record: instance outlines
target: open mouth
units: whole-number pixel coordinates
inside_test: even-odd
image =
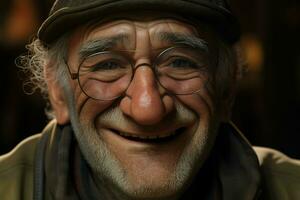
[[[151,136],[139,135],[135,135],[115,130],[111,130],[111,131],[128,140],[145,143],[165,143],[173,140],[183,133],[184,132],[186,128],[182,127],[181,127],[170,133],[162,135],[155,135]]]

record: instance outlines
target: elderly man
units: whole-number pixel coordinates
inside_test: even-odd
[[[49,17],[40,28],[37,39],[31,45],[31,57],[27,59],[28,63],[27,68],[33,75],[32,80],[49,99],[51,106],[50,112],[54,118],[41,134],[33,136],[25,140],[10,153],[0,158],[0,195],[2,200],[27,199],[91,199],[140,200],[198,199],[251,200],[255,199],[286,200],[300,199],[300,163],[273,150],[261,148],[252,148],[246,140],[230,121],[230,108],[234,98],[235,87],[240,68],[238,53],[235,45],[239,37],[238,25],[228,8],[227,3],[221,0],[164,0],[56,0]]]

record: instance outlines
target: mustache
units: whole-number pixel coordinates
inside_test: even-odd
[[[129,127],[135,130],[152,131],[164,129],[168,127],[172,127],[187,126],[193,123],[197,118],[197,114],[179,102],[175,102],[175,109],[171,112],[166,115],[161,121],[156,124],[150,125],[141,125],[137,123],[131,118],[123,113],[119,106],[117,104],[112,106],[98,115],[95,120],[95,124],[100,124],[101,126],[110,127],[128,128]]]

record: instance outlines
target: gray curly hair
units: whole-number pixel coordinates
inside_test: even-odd
[[[23,85],[23,89],[26,94],[32,94],[37,91],[39,91],[45,99],[47,104],[46,109],[46,113],[49,118],[54,118],[53,114],[49,100],[48,95],[48,89],[45,74],[45,67],[48,66],[50,70],[54,72],[55,76],[53,77],[53,81],[57,81],[61,84],[65,83],[68,76],[68,71],[65,65],[64,59],[65,59],[68,53],[68,46],[69,38],[67,33],[59,39],[50,47],[43,44],[43,42],[38,39],[34,39],[32,43],[31,43],[26,46],[28,53],[19,57],[16,62],[17,65],[27,77]]]

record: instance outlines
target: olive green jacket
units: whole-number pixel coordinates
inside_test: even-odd
[[[35,151],[37,143],[41,136],[42,135],[35,135],[28,138],[15,147],[11,152],[0,157],[0,200],[33,200],[33,185],[34,163]]]
[[[41,139],[41,133],[30,137],[24,140],[9,153],[0,157],[0,200],[32,200],[33,198],[34,167],[36,150],[38,141]],[[271,149],[258,147],[253,147],[258,157],[260,163],[263,186],[262,186],[264,195],[263,199],[274,200],[300,200],[300,161],[292,159],[277,151]],[[55,126],[55,122],[51,122],[43,132],[49,131],[49,126]]]

